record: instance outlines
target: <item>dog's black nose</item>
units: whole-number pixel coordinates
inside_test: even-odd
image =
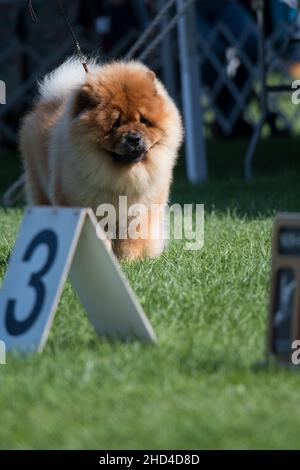
[[[140,146],[141,140],[141,136],[139,133],[133,132],[131,132],[126,135],[126,140],[128,144],[134,148],[138,148]]]

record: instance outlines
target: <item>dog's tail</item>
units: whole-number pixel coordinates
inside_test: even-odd
[[[6,191],[3,196],[2,201],[3,206],[7,208],[9,207],[13,207],[17,205],[24,204],[25,202],[25,174],[22,174],[17,181],[14,182]]]
[[[69,58],[62,64],[53,71],[44,76],[42,80],[38,82],[39,88],[40,98],[45,101],[58,100],[64,99],[73,91],[81,87],[87,79],[87,75],[84,70],[80,61],[77,57],[73,56]],[[91,58],[88,62],[89,72],[97,71],[99,68],[96,58]]]

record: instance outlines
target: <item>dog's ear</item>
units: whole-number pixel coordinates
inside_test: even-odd
[[[99,98],[94,88],[92,83],[88,83],[83,85],[77,94],[74,101],[72,109],[72,113],[73,117],[77,117],[82,111],[94,108],[99,102]]]
[[[151,70],[150,69],[147,73],[147,74],[150,79],[150,80],[154,82],[156,78],[156,76],[155,72],[154,72]]]

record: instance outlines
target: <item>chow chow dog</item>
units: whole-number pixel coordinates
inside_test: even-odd
[[[102,65],[93,60],[88,63],[88,73],[85,72],[79,60],[71,58],[39,82],[39,94],[32,110],[25,117],[20,128],[20,148],[24,161],[27,204],[90,207],[96,212],[99,205],[110,204],[116,208],[116,227],[119,223],[119,196],[126,196],[128,205],[141,204],[147,208],[141,219],[149,228],[147,237],[115,237],[110,243],[117,256],[130,259],[158,256],[164,249],[163,234],[157,228],[161,221],[157,210],[152,212],[151,207],[164,207],[167,202],[174,165],[183,136],[182,121],[177,108],[161,82],[149,68],[137,61],[116,61]]]

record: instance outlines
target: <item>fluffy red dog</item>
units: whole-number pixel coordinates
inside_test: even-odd
[[[45,78],[40,85],[40,94],[34,108],[24,119],[20,134],[20,145],[25,167],[27,199],[29,204],[79,206],[96,208],[103,203],[115,205],[117,215],[119,196],[127,196],[129,206],[135,203],[142,203],[148,208],[143,218],[152,228],[161,221],[151,211],[151,204],[162,206],[167,202],[173,169],[183,134],[179,112],[162,84],[148,68],[139,62],[115,62],[103,65],[93,62],[89,63],[89,74],[85,73],[79,61],[71,58]],[[132,259],[159,255],[164,247],[163,237],[155,238],[150,235],[146,238],[112,239],[112,247],[118,256]]]

